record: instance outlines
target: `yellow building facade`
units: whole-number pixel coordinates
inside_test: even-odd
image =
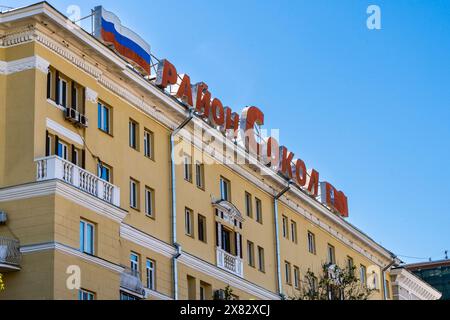
[[[232,150],[231,157],[245,157],[247,151],[228,140],[217,130],[196,130],[206,126],[198,116],[191,116],[182,104],[154,85],[154,79],[145,79],[129,68],[128,64],[107,47],[71,22],[46,2],[2,13],[0,19],[0,207],[3,219],[0,225],[0,269],[7,287],[0,299],[96,299],[101,300],[134,299],[218,299],[225,288],[230,286],[236,299],[257,299],[268,300],[299,296],[307,270],[320,274],[323,264],[329,262],[345,267],[352,263],[364,282],[373,289],[372,299],[390,299],[389,267],[399,262],[392,254],[353,226],[299,189],[291,188],[276,201],[276,197],[287,186],[287,181],[278,175],[261,174],[268,169],[258,163],[250,165],[221,160],[225,154],[223,142]]]

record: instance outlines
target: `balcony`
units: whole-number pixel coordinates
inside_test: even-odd
[[[217,266],[222,269],[227,271],[240,277],[243,278],[243,261],[239,258],[230,254],[227,252],[219,248],[217,248]]]
[[[52,156],[36,160],[37,166],[37,181],[45,181],[57,179],[65,182],[95,197],[111,204],[117,207],[120,207],[120,188],[111,184],[108,182],[99,178],[95,175],[57,156]]]
[[[20,250],[20,244],[18,240],[11,239],[3,237],[0,237],[0,273],[4,273],[9,272],[16,271],[20,270],[21,255]]]
[[[143,285],[141,281],[140,272],[129,268],[125,268],[125,270],[121,275],[121,280],[120,284],[121,288],[131,293],[137,294],[141,297],[145,297],[145,290]]]

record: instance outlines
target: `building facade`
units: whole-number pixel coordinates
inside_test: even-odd
[[[427,262],[407,265],[403,267],[408,270],[416,276],[438,290],[442,293],[441,300],[450,300],[450,260],[440,260],[442,261]]]
[[[310,269],[319,275],[324,263],[355,266],[362,282],[374,290],[371,299],[392,299],[391,267],[399,262],[390,252],[299,188],[287,188],[287,180],[277,175],[261,174],[268,169],[259,163],[237,165],[235,161],[224,161],[224,144],[232,149],[231,157],[247,156],[245,149],[222,137],[219,130],[195,130],[206,127],[203,120],[188,111],[182,103],[158,88],[152,78],[144,78],[128,67],[128,63],[91,35],[73,24],[47,3],[43,2],[0,14],[0,176],[0,261],[0,269],[7,287],[0,299],[207,299],[220,298],[225,288],[230,286],[236,299],[276,299],[300,296],[305,275]]]

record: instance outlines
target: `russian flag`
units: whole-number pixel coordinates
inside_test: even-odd
[[[107,44],[113,45],[115,50],[124,58],[139,68],[148,75],[151,73],[151,49],[150,45],[134,32],[122,25],[120,19],[114,14],[106,10],[101,6],[97,6],[94,10],[94,20],[95,22],[94,33],[97,38]]]

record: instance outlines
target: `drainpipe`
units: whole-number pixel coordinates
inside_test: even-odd
[[[393,266],[397,264],[397,257],[392,255],[393,261],[385,267],[382,271],[381,275],[382,279],[383,293],[383,299],[386,300],[387,300],[387,291],[388,289],[386,285],[386,271],[387,271]]]
[[[282,286],[281,266],[280,255],[280,247],[279,226],[278,203],[279,199],[287,192],[291,189],[292,181],[289,181],[289,183],[287,187],[274,197],[274,219],[275,227],[276,257],[277,273],[277,277],[278,293],[281,298],[284,299],[284,296]]]
[[[176,194],[175,151],[175,137],[183,128],[187,126],[194,116],[193,109],[189,109],[189,116],[174,130],[170,136],[170,142],[171,164],[171,206],[172,214],[171,212],[172,226],[172,243],[176,250],[176,253],[173,257],[173,267],[174,293],[174,300],[178,300],[178,260],[182,253],[181,245],[177,241],[177,219],[176,198]]]

